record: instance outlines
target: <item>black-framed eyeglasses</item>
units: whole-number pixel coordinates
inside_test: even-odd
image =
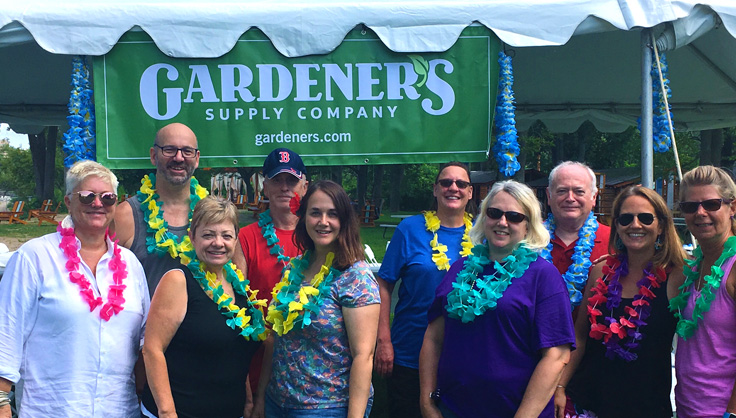
[[[101,193],[95,193],[91,191],[80,191],[76,192],[79,202],[85,205],[90,205],[94,202],[95,198],[99,197],[101,203],[105,206],[113,206],[117,201],[117,195],[111,192]]]
[[[160,148],[164,157],[174,157],[180,150],[183,157],[186,158],[194,158],[199,149],[195,148],[189,147],[184,147],[180,148],[173,146],[161,146],[155,143],[154,146]]]
[[[651,225],[654,221],[655,215],[651,213],[641,213],[635,214],[629,213],[625,213],[619,215],[617,219],[618,224],[622,226],[626,226],[632,223],[634,219],[634,217],[638,218],[639,222],[644,225]]]
[[[716,198],[712,199],[708,199],[703,201],[685,201],[679,203],[680,210],[684,213],[689,214],[696,213],[700,205],[707,211],[711,212],[718,211],[724,203],[727,204],[731,203],[731,200],[720,198]]]
[[[514,211],[503,211],[497,208],[491,207],[486,208],[486,215],[492,219],[497,220],[504,216],[508,222],[513,223],[520,223],[524,221],[527,217],[525,214]]]
[[[448,188],[452,186],[453,182],[458,188],[459,189],[465,189],[471,185],[471,183],[463,180],[444,179],[440,179],[436,181],[439,184],[444,188]]]

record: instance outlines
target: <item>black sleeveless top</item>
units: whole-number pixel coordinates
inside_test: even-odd
[[[634,352],[639,356],[635,361],[627,362],[617,357],[612,360],[605,357],[606,348],[601,340],[595,340],[588,336],[584,356],[568,386],[566,392],[577,406],[596,413],[599,418],[634,418],[638,417],[657,418],[672,417],[672,411],[670,398],[672,369],[671,356],[673,338],[676,327],[676,319],[668,308],[667,281],[659,288],[651,288],[656,296],[652,301],[652,311],[646,321],[647,325],[640,330],[645,335]],[[622,299],[621,305],[613,311],[615,319],[623,315],[625,306],[631,306],[633,299]],[[602,311],[605,316],[610,315],[610,311],[604,306]],[[584,309],[581,314],[588,315]]]
[[[130,205],[132,209],[135,230],[133,239],[130,250],[134,253],[143,266],[145,272],[151,298],[153,297],[156,288],[162,276],[171,269],[187,269],[178,260],[174,260],[168,255],[159,256],[154,254],[149,254],[147,250],[147,224],[141,209],[141,204],[135,195],[126,200]],[[169,226],[168,231],[180,239],[187,233],[188,225],[183,226]]]
[[[180,418],[238,418],[243,415],[246,396],[246,381],[251,359],[261,342],[251,342],[246,340],[226,324],[226,317],[222,315],[217,306],[205,293],[186,267],[185,270],[188,299],[186,315],[170,343],[165,353],[171,389],[177,413]],[[153,414],[159,415],[149,386],[146,385],[142,398],[144,406]],[[235,294],[235,303],[243,308],[247,302],[245,296]]]

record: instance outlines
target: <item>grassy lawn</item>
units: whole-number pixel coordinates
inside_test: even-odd
[[[46,223],[41,226],[37,226],[37,221],[27,225],[19,224],[0,224],[0,243],[3,238],[9,238],[24,239],[26,240],[40,236],[56,231],[56,226]]]

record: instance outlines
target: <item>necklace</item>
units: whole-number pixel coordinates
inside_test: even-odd
[[[188,260],[187,267],[207,295],[216,303],[222,315],[226,317],[226,324],[237,332],[247,340],[254,341],[262,341],[266,339],[267,333],[264,320],[263,309],[268,301],[256,299],[256,293],[250,289],[248,280],[244,278],[242,272],[231,262],[224,266],[225,278],[233,287],[234,292],[247,298],[247,306],[242,308],[235,304],[235,299],[224,291],[222,284],[218,282],[216,274],[205,270],[194,251],[188,251],[187,256]]]
[[[278,262],[283,263],[285,267],[291,258],[285,255],[283,247],[279,243],[279,239],[276,234],[272,218],[270,215],[270,209],[269,209],[260,214],[258,224],[261,229],[262,234],[267,244],[270,248],[270,254],[277,256]]]
[[[68,260],[65,265],[69,275],[70,281],[79,287],[81,297],[89,306],[91,312],[101,305],[99,315],[102,320],[109,321],[111,317],[123,311],[125,300],[123,296],[123,292],[126,286],[123,282],[127,275],[126,264],[122,259],[117,239],[113,243],[113,256],[107,264],[112,274],[113,282],[108,289],[107,302],[105,303],[101,297],[95,297],[90,281],[83,274],[78,271],[81,260],[75,232],[73,227],[63,228],[61,223],[57,226],[57,230],[62,237],[59,247]]]
[[[140,203],[147,225],[146,245],[149,254],[155,254],[160,257],[168,253],[175,261],[182,253],[194,250],[187,233],[181,239],[168,231],[168,223],[164,220],[162,204],[157,201],[158,197],[155,186],[156,182],[156,174],[152,173],[143,177],[137,197]],[[208,195],[207,190],[201,186],[193,176],[190,180],[190,208],[188,218],[191,223],[193,209],[197,202]]]
[[[439,244],[437,231],[440,229],[441,224],[440,220],[436,215],[436,211],[424,211],[426,229],[433,234],[433,239],[429,242],[432,249],[432,260],[440,271],[446,271],[450,269],[449,259],[446,254],[448,249],[446,245]],[[465,229],[462,238],[460,257],[470,256],[473,246],[469,236],[469,232],[472,227],[472,216],[466,212],[463,218]]]
[[[621,304],[623,288],[619,279],[626,276],[629,272],[628,261],[624,254],[617,257],[609,257],[603,269],[603,276],[596,280],[596,284],[590,291],[594,293],[588,300],[587,311],[591,325],[589,334],[592,339],[601,340],[606,348],[606,357],[610,359],[618,357],[628,362],[636,360],[639,356],[631,351],[636,349],[643,338],[642,328],[647,325],[646,319],[651,315],[651,302],[656,296],[650,288],[659,288],[666,281],[666,274],[662,268],[657,268],[655,273],[651,272],[651,262],[643,272],[643,278],[636,283],[638,291],[633,300],[632,305],[623,307],[626,315],[622,315],[617,319],[613,317],[613,310]],[[605,303],[611,314],[604,317],[602,310],[597,308]]]
[[[284,270],[281,281],[276,284],[272,292],[273,299],[269,306],[266,320],[273,325],[273,330],[280,336],[286,334],[297,324],[303,329],[311,324],[311,314],[317,315],[335,279],[339,276],[340,272],[332,267],[335,253],[329,252],[324,263],[308,285],[303,285],[304,279],[303,273],[309,266],[309,257],[312,253],[308,251],[302,256],[291,259],[290,268]]]
[[[463,263],[463,268],[458,274],[447,297],[446,309],[450,318],[458,319],[465,323],[472,322],[476,317],[484,314],[487,309],[494,310],[505,291],[514,279],[523,275],[531,263],[537,259],[538,254],[523,245],[518,246],[512,253],[504,258],[501,262],[495,261],[494,265],[495,273],[479,277],[485,267],[489,265],[491,261],[486,255],[490,253],[488,246],[483,244],[473,247],[472,252]]]
[[[715,292],[720,288],[724,272],[721,268],[726,260],[736,255],[736,237],[729,237],[724,246],[723,251],[711,268],[710,274],[703,278],[705,283],[702,288],[693,308],[692,319],[684,319],[682,311],[687,305],[689,297],[692,291],[691,287],[700,276],[700,267],[703,260],[702,247],[697,247],[694,252],[695,260],[685,259],[686,265],[684,272],[686,278],[683,284],[679,287],[680,293],[670,301],[669,308],[675,315],[678,320],[677,333],[685,340],[693,335],[697,327],[698,320],[702,320],[704,314],[710,310],[711,303],[715,298]]]
[[[569,293],[569,297],[573,308],[579,305],[582,300],[582,292],[588,277],[589,269],[592,264],[590,257],[594,245],[595,235],[599,225],[591,210],[585,223],[578,232],[578,239],[574,249],[574,253],[572,257],[572,263],[563,276],[567,288]],[[551,212],[544,223],[551,236],[553,238],[556,227],[553,215]],[[542,252],[541,255],[547,261],[552,262],[552,257],[551,252],[553,248],[552,239],[548,245]]]

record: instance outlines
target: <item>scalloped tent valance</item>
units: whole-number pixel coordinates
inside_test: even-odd
[[[256,27],[267,35],[277,50],[289,57],[327,53],[337,47],[350,30],[361,25],[375,32],[388,48],[397,52],[444,51],[452,45],[466,25],[483,24],[514,50],[515,86],[518,105],[517,119],[522,130],[539,118],[555,131],[574,132],[583,121],[590,120],[601,130],[620,131],[635,123],[640,110],[640,28],[653,28],[658,34],[666,29],[674,45],[693,42],[668,53],[674,117],[680,129],[698,129],[736,125],[736,6],[722,1],[670,0],[514,0],[442,1],[431,0],[311,1],[222,1],[204,2],[197,0],[143,1],[101,0],[94,2],[4,1],[0,10],[0,80],[0,120],[10,122],[16,130],[32,131],[36,125],[63,124],[69,91],[70,55],[102,55],[111,49],[126,30],[147,31],[162,52],[175,57],[216,57],[227,53],[243,33]],[[703,35],[692,41],[692,34]]]

